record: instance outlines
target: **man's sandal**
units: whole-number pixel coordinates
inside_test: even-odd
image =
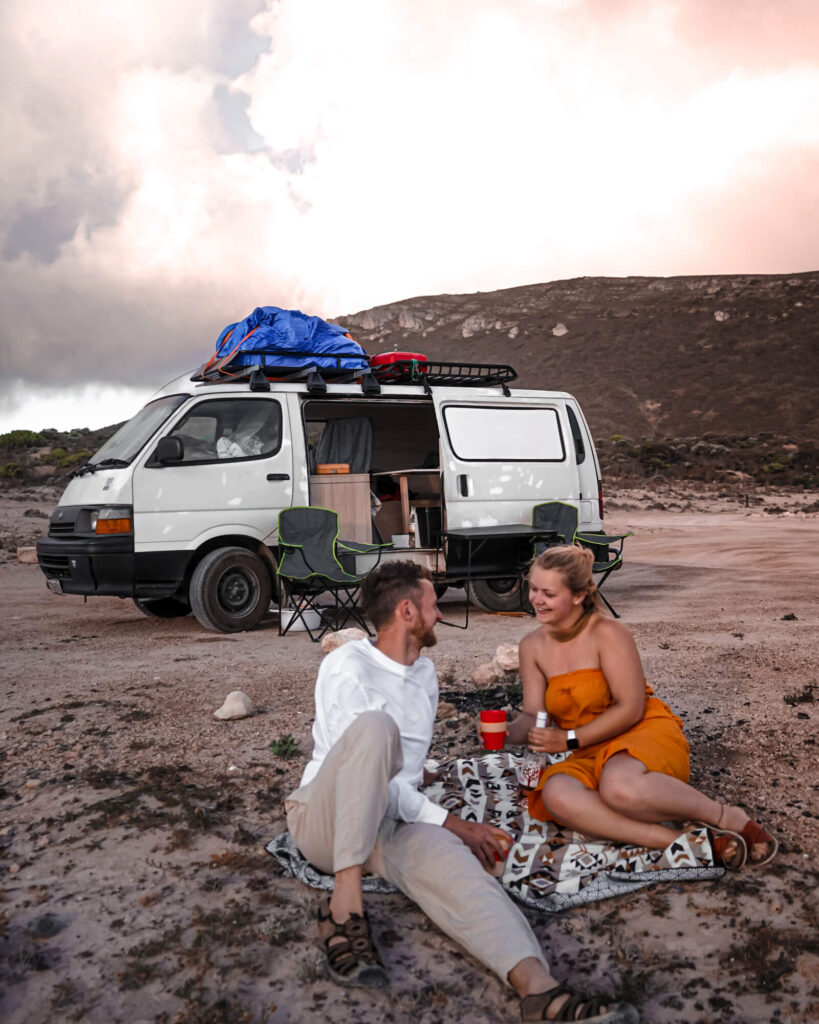
[[[581,996],[564,983],[543,993],[535,994],[524,997],[521,1001],[521,1018],[523,1022],[544,1022],[548,1021],[565,1022],[581,1021],[586,1024],[637,1024],[639,1017],[636,1007],[624,1002],[613,1003],[610,998],[597,996],[591,997]],[[562,996],[569,996],[552,1016],[548,1014],[549,1007]],[[605,1013],[601,1008],[606,1006]]]
[[[319,907],[317,917],[318,930],[330,977],[338,984],[347,986],[376,988],[388,985],[389,979],[372,941],[370,923],[367,915],[352,914],[342,925],[332,920],[329,896]]]
[[[748,854],[746,863],[751,866],[758,867],[768,864],[775,856],[779,848],[779,843],[777,839],[769,834],[764,828],[750,819],[739,833],[747,846]],[[755,860],[752,855],[752,846],[766,844],[766,850],[761,858]]]

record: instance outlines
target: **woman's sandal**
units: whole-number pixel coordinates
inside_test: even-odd
[[[370,923],[367,915],[352,914],[342,925],[332,920],[329,896],[319,906],[317,917],[318,931],[330,976],[338,984],[347,986],[376,988],[388,985],[389,979],[372,941]]]
[[[728,868],[735,869],[746,865],[758,867],[768,864],[778,852],[780,842],[757,823],[749,819],[739,833],[718,828],[725,812],[725,805],[720,803],[720,816],[714,829],[704,823],[696,823],[708,830],[717,863]],[[731,837],[740,840],[746,850],[740,864],[737,857],[729,858],[731,864],[719,858],[731,841]],[[766,851],[760,859],[752,858],[752,846],[766,844]],[[727,836],[723,841],[719,838],[723,835]]]
[[[765,829],[753,820],[749,820],[739,833],[746,844],[748,852],[747,864],[754,867],[758,867],[768,864],[775,856],[779,848],[779,843],[777,839],[769,834]],[[753,859],[752,854],[752,846],[766,844],[767,850],[760,859]]]
[[[710,842],[714,861],[716,865],[731,870],[738,870],[746,864],[748,855],[748,849],[744,838],[739,833],[704,825],[700,826],[705,828]],[[729,851],[733,843],[734,848],[733,853]]]
[[[587,997],[580,995],[567,985],[561,984],[544,992],[524,997],[521,1001],[521,1019],[525,1022],[542,1022],[549,1021],[566,1022],[581,1021],[585,1024],[636,1024],[639,1018],[637,1010],[631,1004],[623,1002],[614,1003],[607,997]],[[568,996],[554,1016],[547,1016],[549,1008],[560,996]],[[606,1007],[605,1012],[601,1011],[602,1006]]]

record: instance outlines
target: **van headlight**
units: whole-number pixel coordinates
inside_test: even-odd
[[[133,533],[132,507],[128,506],[110,506],[91,511],[90,516],[91,531],[99,535],[124,534]]]

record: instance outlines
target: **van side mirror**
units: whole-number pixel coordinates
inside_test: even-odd
[[[159,441],[155,450],[153,461],[163,464],[183,461],[184,456],[184,447],[180,438],[175,436],[164,436]]]

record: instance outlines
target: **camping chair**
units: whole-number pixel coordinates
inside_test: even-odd
[[[615,618],[619,618],[618,614],[600,589],[612,571],[620,568],[622,563],[624,539],[633,535],[629,532],[623,535],[605,535],[601,533],[582,533],[578,531],[578,511],[576,506],[557,501],[551,501],[534,506],[532,517],[532,524],[537,527],[551,530],[567,545],[578,543],[592,551],[594,558],[592,569],[594,574],[602,574],[597,586],[601,598]],[[535,556],[539,555],[548,545],[538,541],[535,545]]]
[[[317,642],[330,628],[340,629],[351,618],[372,636],[357,603],[357,596],[361,583],[368,573],[355,573],[355,556],[377,552],[379,564],[382,550],[392,544],[367,544],[339,540],[338,535],[338,512],[319,507],[304,506],[285,509],[279,514],[278,532],[281,555],[277,569],[279,581],[279,636],[284,635],[300,620],[313,642]],[[334,597],[334,604],[328,607],[318,603],[319,596],[328,592]],[[319,625],[310,626],[310,619],[317,614]],[[282,626],[286,611],[291,612],[288,624]]]

